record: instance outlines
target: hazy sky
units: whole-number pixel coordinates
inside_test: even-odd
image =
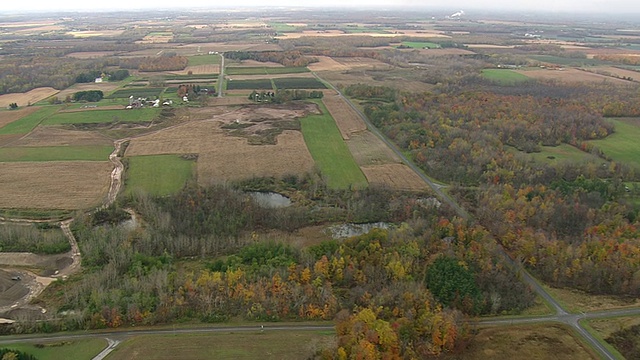
[[[468,11],[476,9],[512,11],[510,10],[533,10],[557,12],[582,12],[622,13],[626,14],[635,13],[640,14],[640,1],[636,0],[491,0],[347,0],[269,0],[265,1],[249,0],[237,0],[231,1],[209,0],[121,0],[95,1],[87,0],[3,0],[0,9],[0,14],[8,10],[25,10],[29,11],[40,10],[85,10],[98,9],[119,10],[145,8],[197,7],[201,8],[221,6],[275,6],[332,7],[339,6],[362,7],[394,7],[398,6],[427,7],[456,11],[462,9]]]

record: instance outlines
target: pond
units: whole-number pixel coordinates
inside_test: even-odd
[[[374,223],[370,223],[356,224],[351,223],[336,225],[331,226],[327,228],[327,233],[334,239],[342,239],[365,234],[372,230],[376,228],[383,229],[387,229],[392,228],[393,224],[382,222],[378,222]]]
[[[286,207],[291,206],[292,203],[290,199],[278,193],[272,192],[249,192],[249,194],[261,207],[268,208],[282,208]]]

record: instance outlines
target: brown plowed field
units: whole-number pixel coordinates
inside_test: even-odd
[[[384,187],[396,190],[421,191],[428,189],[428,187],[424,181],[412,170],[404,164],[388,164],[384,165],[361,166],[361,169],[365,175],[370,185],[374,187]]]
[[[112,164],[108,162],[78,161],[70,162],[61,161],[59,162],[26,162],[0,163],[0,208],[62,209],[84,209],[99,204],[107,192],[109,185],[109,175],[112,169]]]
[[[30,147],[47,146],[84,146],[101,145],[108,146],[113,144],[111,140],[95,132],[87,131],[81,131],[67,130],[62,128],[50,126],[39,126],[27,136],[15,142],[12,146],[26,146]]]
[[[343,139],[348,140],[355,133],[363,131],[367,129],[366,125],[357,113],[346,103],[344,99],[337,95],[328,95],[323,98],[323,102],[332,116],[335,120],[343,138]]]
[[[0,110],[0,128],[6,125],[32,113],[39,109],[38,107],[27,107],[25,108],[21,108],[14,110]]]
[[[33,104],[48,97],[58,93],[58,90],[50,87],[45,87],[41,88],[37,88],[25,93],[16,93],[0,95],[0,108],[4,108],[8,107],[12,103],[16,103],[20,106],[26,106],[29,104]]]
[[[390,164],[396,164],[401,163],[400,159],[385,143],[372,133],[368,131],[364,131],[352,135],[350,139],[346,143],[356,162],[360,166],[364,166]]]

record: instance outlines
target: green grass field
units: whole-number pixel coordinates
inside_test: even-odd
[[[510,148],[515,151],[525,155],[531,156],[536,162],[545,163],[572,162],[572,163],[588,161],[590,160],[597,161],[605,161],[593,155],[582,151],[577,148],[567,144],[563,144],[554,147],[550,146],[543,146],[541,152],[533,153],[528,153],[520,152],[514,148]]]
[[[67,360],[72,359],[87,360],[91,359],[103,350],[107,345],[106,339],[83,339],[81,340],[50,342],[42,343],[47,346],[40,348],[35,346],[35,343],[22,343],[6,345],[0,345],[1,348],[6,348],[18,350],[32,355],[41,360]]]
[[[152,195],[166,195],[174,193],[180,190],[189,179],[195,175],[195,162],[183,159],[178,155],[151,155],[149,156],[135,156],[127,158],[128,166],[125,183],[126,193],[130,193],[138,191],[144,191]]]
[[[188,57],[188,66],[208,65],[213,64],[220,64],[221,60],[221,59],[220,55],[214,54],[210,55],[200,55],[192,56]]]
[[[439,44],[431,42],[419,42],[407,41],[403,41],[402,44],[403,46],[412,48],[417,49],[425,49],[423,48],[433,49],[442,48]]]
[[[335,333],[326,331],[268,331],[260,332],[256,324],[256,332],[201,334],[155,335],[147,335],[137,336],[122,343],[109,355],[108,360],[127,360],[137,358],[141,358],[161,360],[170,359],[192,360],[209,359],[227,360],[238,359],[264,359],[293,360],[310,358],[317,349],[325,347],[334,342]]]
[[[615,133],[602,140],[594,140],[589,142],[601,149],[604,153],[615,161],[625,163],[630,166],[640,168],[640,147],[637,142],[640,138],[640,119],[637,118],[633,119],[609,119],[615,126]]]
[[[159,112],[159,109],[153,108],[142,108],[144,109],[118,110],[90,110],[74,112],[60,112],[50,117],[42,123],[46,125],[65,124],[98,123],[125,122],[148,122],[154,119]]]
[[[107,161],[111,152],[113,151],[113,147],[109,146],[57,146],[53,147],[20,147],[0,148],[0,162],[44,161]]]
[[[48,106],[40,109],[35,112],[24,117],[16,121],[10,123],[1,128],[0,129],[0,135],[21,134],[27,134],[43,121],[45,119],[51,116],[57,112],[61,108],[58,106]]]
[[[327,179],[328,186],[332,188],[342,189],[346,189],[350,187],[359,188],[365,188],[368,184],[364,175],[353,158],[347,146],[343,140],[339,130],[334,120],[322,103],[318,101],[318,103],[323,112],[323,115],[313,115],[300,119],[303,136],[310,152],[313,158],[323,174]]]
[[[504,69],[484,69],[481,73],[483,77],[487,79],[502,85],[510,85],[526,81],[531,80],[531,79],[524,75],[510,70]]]
[[[228,67],[225,72],[229,75],[269,75],[286,74],[290,74],[310,72],[309,68],[303,67]]]

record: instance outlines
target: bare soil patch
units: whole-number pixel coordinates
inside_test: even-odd
[[[19,139],[24,135],[21,134],[9,134],[5,135],[0,135],[0,147],[3,146],[10,144]]]
[[[473,360],[477,359],[510,360],[551,359],[581,360],[588,359],[600,359],[595,353],[575,338],[571,330],[559,325],[527,325],[491,328],[481,329],[468,346],[463,352],[442,356],[446,360]]]
[[[88,208],[99,204],[106,194],[110,183],[109,176],[113,165],[109,162],[77,161],[71,162],[61,161],[59,162],[30,162],[0,163],[0,208],[58,209],[79,209]]]
[[[396,190],[421,191],[428,189],[428,187],[424,181],[412,170],[404,164],[387,164],[381,165],[361,166],[361,169],[365,175],[370,185],[374,187],[384,187]]]
[[[330,95],[323,98],[323,102],[332,116],[335,120],[338,127],[344,140],[348,140],[355,133],[367,130],[366,125],[360,116],[356,112],[356,111],[349,106],[343,98],[337,95]]]
[[[24,107],[26,108],[21,108],[14,110],[0,110],[0,128],[19,119],[32,113],[39,109],[36,107]]]
[[[554,80],[562,82],[608,82],[621,85],[629,85],[628,81],[588,72],[577,69],[568,68],[561,70],[538,69],[534,70],[515,70],[515,71],[524,75],[535,79]]]
[[[68,54],[65,56],[80,59],[88,59],[105,57],[114,55],[117,53],[114,51],[96,51],[92,52],[76,52]]]
[[[112,141],[97,132],[89,131],[82,131],[68,130],[60,127],[50,126],[40,126],[28,135],[11,145],[14,146],[25,146],[29,147],[44,146],[83,146],[102,145],[107,146],[112,145]]]
[[[0,266],[7,267],[18,267],[43,269],[42,275],[47,275],[54,274],[55,271],[63,269],[71,264],[72,260],[69,253],[52,255],[42,255],[26,252],[18,252],[14,253],[4,252],[0,252]]]
[[[252,103],[248,98],[248,96],[227,96],[225,97],[214,97],[209,101],[209,105],[216,106],[222,106],[243,105],[250,104]],[[250,93],[250,92],[246,94],[248,95]]]
[[[33,104],[48,97],[56,94],[59,91],[50,87],[45,87],[41,88],[37,88],[25,93],[16,93],[0,95],[0,107],[4,108],[8,107],[10,103],[16,103],[20,106],[26,106],[29,104]]]
[[[352,135],[348,141],[346,142],[356,162],[360,166],[364,166],[390,164],[397,164],[401,163],[400,158],[381,140],[375,135],[369,131],[363,131]]]
[[[23,277],[21,272],[0,270],[0,307],[10,306],[20,299],[27,295],[29,293],[29,289],[26,287],[24,282],[11,279],[17,276]]]

